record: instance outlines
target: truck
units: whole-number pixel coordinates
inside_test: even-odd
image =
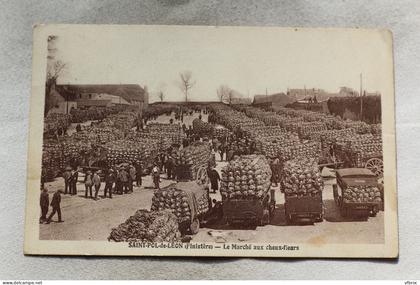
[[[337,183],[333,185],[333,191],[335,203],[339,209],[341,216],[356,219],[367,219],[370,217],[374,217],[383,207],[383,186],[378,182],[377,177],[371,170],[364,168],[344,168],[336,171],[336,177]],[[355,187],[361,189],[371,189],[361,194],[361,198],[355,195],[353,199],[347,199],[345,193],[350,187]],[[373,189],[375,192],[372,196],[371,194]],[[379,197],[377,190],[380,194]]]
[[[274,195],[274,190],[269,190],[271,191],[267,191],[263,197],[259,199],[222,199],[223,211],[224,219],[225,223],[230,225],[237,224],[248,226],[263,226],[269,224],[274,212],[276,203]]]
[[[306,195],[286,194],[285,192],[285,201],[284,205],[286,224],[304,223],[311,223],[322,222],[323,220],[324,211],[322,197],[322,191],[317,192],[319,193]]]

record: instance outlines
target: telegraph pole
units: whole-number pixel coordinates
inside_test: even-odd
[[[361,72],[360,74],[360,94],[359,92],[360,100],[360,120],[364,119],[363,118],[363,89],[363,77]]]

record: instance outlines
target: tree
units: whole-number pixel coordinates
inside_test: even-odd
[[[220,102],[225,102],[225,101],[228,97],[230,89],[227,85],[221,85],[217,90],[217,95],[219,99]]]
[[[229,89],[229,91],[227,95],[227,99],[226,99],[229,105],[231,105],[234,98],[234,93],[235,93],[233,89]]]
[[[233,100],[235,97],[235,91],[226,85],[221,85],[217,90],[217,95],[219,99],[219,101],[231,105]]]
[[[181,82],[180,87],[185,96],[185,100],[187,103],[188,99],[188,96],[189,92],[195,84],[196,82],[192,80],[192,75],[191,71],[185,71],[181,73],[180,72],[180,76]]]
[[[163,102],[164,98],[164,94],[163,91],[159,91],[158,96],[160,101]]]
[[[55,54],[56,52],[55,43],[58,37],[53,35],[48,37],[47,41],[48,41],[47,69],[45,91],[45,103],[44,114],[46,115],[51,107],[49,98],[51,91],[52,87],[56,84],[57,80],[67,65],[61,61],[56,59]]]

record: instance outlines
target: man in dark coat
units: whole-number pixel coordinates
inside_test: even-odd
[[[46,221],[47,219],[46,214],[47,216],[49,205],[49,197],[48,190],[45,188],[43,188],[41,193],[40,196],[41,218],[40,216],[39,223],[42,223]]]
[[[129,192],[133,192],[133,182],[136,181],[136,170],[134,166],[132,165],[130,165],[128,170],[129,174]]]
[[[64,186],[64,194],[70,194],[72,193],[71,188],[71,175],[72,177],[71,169],[70,167],[66,167],[64,174],[63,172]]]
[[[129,174],[126,169],[122,167],[119,174],[120,175],[120,179],[122,183],[123,192],[126,194],[129,192]]]
[[[152,176],[155,189],[160,189],[160,170],[158,166],[158,165],[155,164],[155,165],[152,170]]]
[[[210,181],[212,193],[216,193],[219,187],[218,186],[220,180],[220,176],[216,169],[213,168],[209,170],[208,174]]]
[[[76,195],[77,193],[77,187],[78,177],[79,173],[77,167],[76,170],[73,172],[72,173],[70,183],[70,194],[72,195]]]
[[[221,161],[223,161],[223,157],[226,149],[226,147],[224,142],[222,142],[219,147],[219,150]]]
[[[112,198],[112,191],[113,185],[116,180],[116,176],[113,169],[111,168],[107,174],[105,180],[104,196],[102,197],[106,198],[107,194],[108,190],[109,192],[109,198],[113,199]]]
[[[174,176],[173,173],[174,162],[172,156],[169,155],[166,161],[167,178],[170,179]]]
[[[61,215],[61,210],[60,206],[61,200],[61,189],[58,189],[54,194],[50,204],[51,208],[52,206],[52,211],[46,222],[46,224],[48,224],[50,223],[53,216],[57,213],[58,215],[58,221],[59,223],[63,222]]]
[[[142,184],[142,177],[143,171],[142,166],[140,162],[137,162],[135,166],[136,172],[136,184],[139,188]]]
[[[116,190],[114,191],[120,195],[124,194],[123,193],[123,187],[121,177],[120,169],[118,167],[115,174],[116,176],[115,189]]]

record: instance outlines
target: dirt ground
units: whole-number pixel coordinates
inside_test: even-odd
[[[382,243],[384,239],[384,221],[383,212],[378,213],[376,217],[370,218],[366,221],[350,221],[342,218],[334,202],[332,191],[333,179],[326,181],[323,197],[325,212],[324,221],[313,225],[287,225],[284,216],[283,195],[277,187],[275,192],[276,206],[273,218],[269,225],[261,227],[243,229],[230,227],[225,225],[216,225],[212,228],[201,228],[198,234],[193,237],[193,242],[261,242],[292,243],[316,242],[339,243]],[[40,224],[40,239],[69,240],[106,240],[112,228],[116,227],[139,209],[150,209],[153,192],[151,176],[143,177],[143,187],[134,187],[134,192],[130,194],[118,195],[113,194],[113,199],[102,198],[104,185],[102,185],[99,194],[100,200],[84,199],[85,192],[83,183],[77,183],[78,192],[77,196],[62,195],[62,214],[64,223]],[[53,182],[46,184],[52,197],[53,192],[58,188],[63,188],[64,183],[62,178],[58,178]],[[174,182],[166,179],[163,174],[162,187]],[[211,197],[217,200],[221,199],[220,194],[210,193]],[[218,165],[216,169],[220,171],[225,162],[218,161]],[[58,220],[56,215],[52,221]]]
[[[299,243],[384,243],[384,221],[383,212],[365,221],[350,221],[342,218],[334,202],[332,186],[336,179],[326,179],[323,193],[324,211],[325,209],[324,221],[313,225],[287,225],[285,219],[283,194],[275,187],[276,207],[273,218],[268,226],[252,228],[234,228],[224,225],[216,225],[212,228],[200,228],[199,233],[193,236],[192,242],[244,242]],[[40,224],[40,239],[51,240],[106,240],[112,228],[116,227],[139,209],[150,209],[153,191],[151,176],[143,177],[143,187],[134,187],[133,194],[113,195],[113,199],[102,198],[104,185],[102,184],[99,194],[100,200],[84,199],[84,185],[79,182],[77,186],[78,192],[76,196],[63,195],[61,204],[63,223],[56,223],[58,216],[54,216],[52,224]],[[62,178],[58,178],[54,181],[46,184],[50,194],[50,199],[57,188],[64,189],[64,182]],[[184,122],[187,126],[191,124],[193,119],[199,117],[197,113],[192,116],[184,116]],[[169,123],[170,116],[160,116],[156,122]],[[163,175],[161,187],[174,183]],[[217,168],[218,172],[227,162],[220,162],[220,158],[217,154]],[[217,200],[221,199],[220,194],[211,194],[211,197]],[[203,115],[203,120],[207,119],[207,115]]]

